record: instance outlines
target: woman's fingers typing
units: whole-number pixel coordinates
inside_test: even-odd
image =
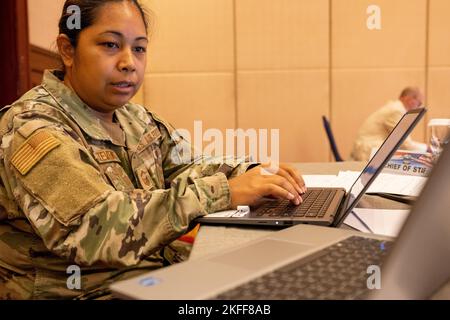
[[[284,197],[284,199],[287,199],[291,201],[295,204],[298,205],[303,201],[300,195],[297,191],[295,187],[285,178],[281,176],[277,175],[273,175],[273,176],[268,177],[264,180],[267,180],[267,184],[271,187],[274,185],[281,188],[285,190]],[[277,192],[277,194],[271,194],[274,196],[279,196],[278,188],[273,188],[269,188],[270,191]]]
[[[282,200],[286,199],[291,201],[295,203],[296,199],[297,199],[296,196],[284,188],[276,184],[272,183],[268,184],[267,183],[264,187],[266,191],[265,190],[265,195],[267,196],[271,196],[278,199]]]
[[[300,193],[305,193],[307,190],[304,180],[302,176],[298,170],[288,165],[285,165],[281,164],[280,167],[290,174],[289,175],[296,181],[296,182],[299,186],[302,192]]]
[[[275,165],[272,163],[259,166],[252,169],[240,176],[235,177],[229,181],[232,201],[231,206],[238,204],[253,205],[260,199],[264,197],[271,196],[280,199],[286,199],[297,205],[303,202],[301,195],[306,192],[306,187],[303,179],[298,171],[294,168],[288,165]]]
[[[289,181],[295,188],[298,193],[300,194],[304,193],[303,189],[298,182],[297,182],[289,171],[284,169],[281,167],[280,167],[277,174],[283,177]]]

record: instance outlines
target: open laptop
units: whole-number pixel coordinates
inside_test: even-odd
[[[196,260],[192,260],[147,273],[141,276],[112,284],[111,289],[118,298],[159,300],[174,299],[186,300],[203,299],[242,299],[249,300],[262,299],[266,300],[283,299],[420,299],[431,298],[450,299],[450,215],[448,211],[450,207],[450,146],[446,147],[396,240],[370,234],[341,229],[300,224],[268,235],[231,249]]]
[[[344,188],[310,188],[302,197],[304,201],[299,207],[286,200],[266,199],[256,207],[252,207],[249,213],[245,215],[233,215],[218,213],[207,215],[196,220],[197,222],[209,224],[237,224],[266,225],[283,227],[296,224],[304,223],[339,227],[378,175],[384,168],[386,164],[417,124],[426,112],[425,107],[407,112],[401,119],[369,162],[351,188],[347,194]]]

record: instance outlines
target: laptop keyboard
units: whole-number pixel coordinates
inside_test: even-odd
[[[310,256],[237,287],[218,296],[214,299],[227,300],[256,300],[260,299],[267,300],[328,299],[336,300],[361,298],[368,292],[367,283],[373,272],[368,273],[368,266],[375,265],[381,267],[383,259],[391,247],[392,242],[353,236]]]
[[[303,202],[301,205],[297,206],[293,204],[288,200],[280,200],[267,202],[254,210],[256,216],[261,217],[265,216],[272,217],[297,217],[320,218],[324,217],[331,203],[333,198],[339,189],[328,189],[313,189],[309,190],[302,196]]]

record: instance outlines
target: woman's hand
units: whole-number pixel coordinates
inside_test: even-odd
[[[231,195],[231,208],[235,208],[239,205],[253,205],[262,198],[270,196],[279,199],[288,199],[297,206],[303,201],[301,197],[306,191],[306,187],[303,179],[298,170],[287,164],[271,164],[265,164],[256,167],[239,176],[229,180],[229,184]]]

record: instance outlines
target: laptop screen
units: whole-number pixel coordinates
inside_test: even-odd
[[[426,111],[426,109],[423,108],[407,112],[392,131],[373,157],[370,160],[362,172],[349,191],[348,198],[345,209],[342,211],[343,215],[336,221],[336,225],[340,225],[362,196],[371,183],[382,170],[386,164],[410,133]]]

